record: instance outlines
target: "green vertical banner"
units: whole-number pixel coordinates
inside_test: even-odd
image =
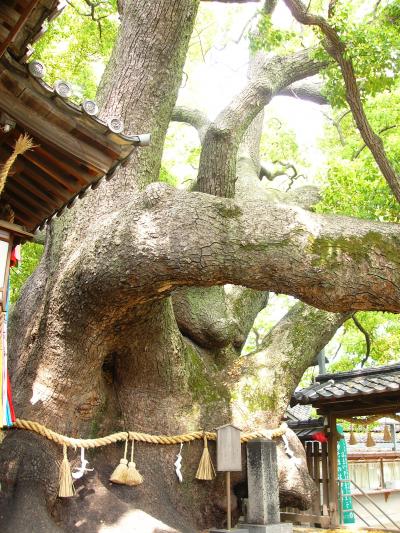
[[[342,426],[338,424],[337,426],[337,430],[339,434],[343,435],[343,438],[339,439],[337,446],[338,470],[338,480],[349,480],[349,475],[347,451],[347,447],[344,435],[344,431]],[[345,524],[350,524],[355,523],[355,517],[353,511],[350,482],[346,482],[340,483],[343,522]]]

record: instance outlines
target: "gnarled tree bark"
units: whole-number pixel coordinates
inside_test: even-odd
[[[293,364],[276,402],[256,403],[264,411],[261,422],[277,425],[302,372],[351,311],[361,309],[400,311],[399,226],[318,215],[294,205],[295,195],[274,196],[260,184],[257,149],[261,125],[261,111],[271,98],[295,81],[316,73],[321,66],[308,58],[308,51],[264,62],[240,96],[211,125],[202,115],[173,110],[198,3],[194,0],[147,2],[118,0],[122,21],[115,48],[99,91],[103,114],[120,114],[132,132],[152,131],[152,147],[135,151],[129,164],[50,226],[41,263],[24,288],[12,318],[10,333],[10,364],[18,417],[38,420],[56,431],[78,437],[93,437],[121,429],[173,434],[200,428],[211,429],[236,417],[233,392],[245,390],[246,380],[261,370],[275,376],[272,387],[276,387],[284,369]],[[73,531],[131,531],[134,525],[144,533],[156,531],[192,531],[224,522],[225,508],[221,479],[206,484],[193,480],[201,452],[201,443],[183,446],[183,485],[177,482],[173,466],[179,447],[138,445],[135,460],[146,481],[137,488],[110,485],[108,477],[121,456],[121,448],[110,447],[88,457],[96,470],[78,485],[79,496],[68,502],[56,498],[58,447],[30,434],[10,431],[1,447],[1,531],[34,532]],[[157,182],[166,129],[172,117],[198,126],[204,139],[197,192],[179,191]],[[266,304],[269,290],[291,294],[324,311],[299,303],[269,334],[260,353],[245,360],[239,353],[257,314]],[[306,464],[302,456],[301,477],[292,485],[281,457],[281,500],[306,508],[312,488],[305,474]],[[263,383],[259,395],[261,399],[276,397]],[[255,424],[252,412],[241,423]]]

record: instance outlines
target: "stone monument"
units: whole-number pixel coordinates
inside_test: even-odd
[[[248,504],[247,522],[239,525],[252,533],[292,533],[293,529],[292,523],[280,523],[279,487],[278,478],[277,451],[275,442],[268,440],[259,439],[248,442],[247,449]]]

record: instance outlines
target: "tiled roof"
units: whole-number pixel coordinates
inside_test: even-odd
[[[28,65],[21,65],[6,54],[0,62],[0,122],[12,125],[0,134],[0,162],[5,161],[11,154],[15,140],[23,132],[28,132],[37,147],[19,157],[7,181],[2,197],[11,207],[15,215],[15,223],[25,227],[31,232],[75,203],[76,199],[97,186],[103,177],[109,179],[119,166],[126,162],[134,147],[148,145],[150,136],[124,133],[124,125],[117,116],[105,121],[97,117],[97,107],[95,103],[87,100],[78,105],[69,99],[71,90],[66,82],[57,82],[52,88],[42,80],[44,68],[39,62],[32,62]]]
[[[309,404],[317,404],[324,401],[341,400],[339,401],[348,400],[355,397],[400,392],[400,364],[393,365],[332,374],[326,374],[317,376],[316,381],[312,386],[295,392],[293,398],[292,403]]]
[[[86,100],[78,104],[71,100],[71,88],[66,81],[57,81],[52,87],[44,81],[45,68],[38,60],[25,65],[30,54],[29,48],[44,32],[48,23],[58,15],[66,4],[66,0],[0,0],[0,165],[10,157],[16,140],[22,133],[28,133],[36,146],[19,157],[13,166],[1,198],[2,203],[9,207],[14,216],[14,222],[32,232],[61,214],[89,191],[97,187],[101,179],[110,179],[121,165],[126,164],[135,146],[147,146],[150,141],[150,134],[139,135],[126,130],[121,119],[114,116],[105,121],[98,117],[98,108],[95,102]]]
[[[299,439],[304,441],[308,440],[312,440],[312,435],[318,432],[323,430],[324,426],[324,417],[320,417],[316,418],[298,421],[294,421],[288,420],[288,427],[294,431]]]
[[[286,416],[288,420],[293,422],[306,421],[310,419],[311,412],[312,406],[310,405],[305,405],[298,404],[290,407],[289,406],[286,412]]]

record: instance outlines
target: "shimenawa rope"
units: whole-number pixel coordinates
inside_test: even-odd
[[[91,439],[84,439],[74,438],[59,434],[36,422],[22,419],[17,419],[11,428],[23,429],[34,432],[58,444],[75,448],[79,447],[88,449],[99,447],[122,441],[131,440],[155,444],[170,445],[188,442],[207,438],[207,440],[216,440],[216,433],[212,432],[196,431],[179,435],[168,436],[166,435],[154,435],[132,431],[126,432],[119,432],[103,437]],[[280,437],[287,432],[287,423],[282,423],[279,427],[271,430],[259,430],[251,432],[242,433],[240,442],[245,443],[258,438],[264,438],[271,439]]]

